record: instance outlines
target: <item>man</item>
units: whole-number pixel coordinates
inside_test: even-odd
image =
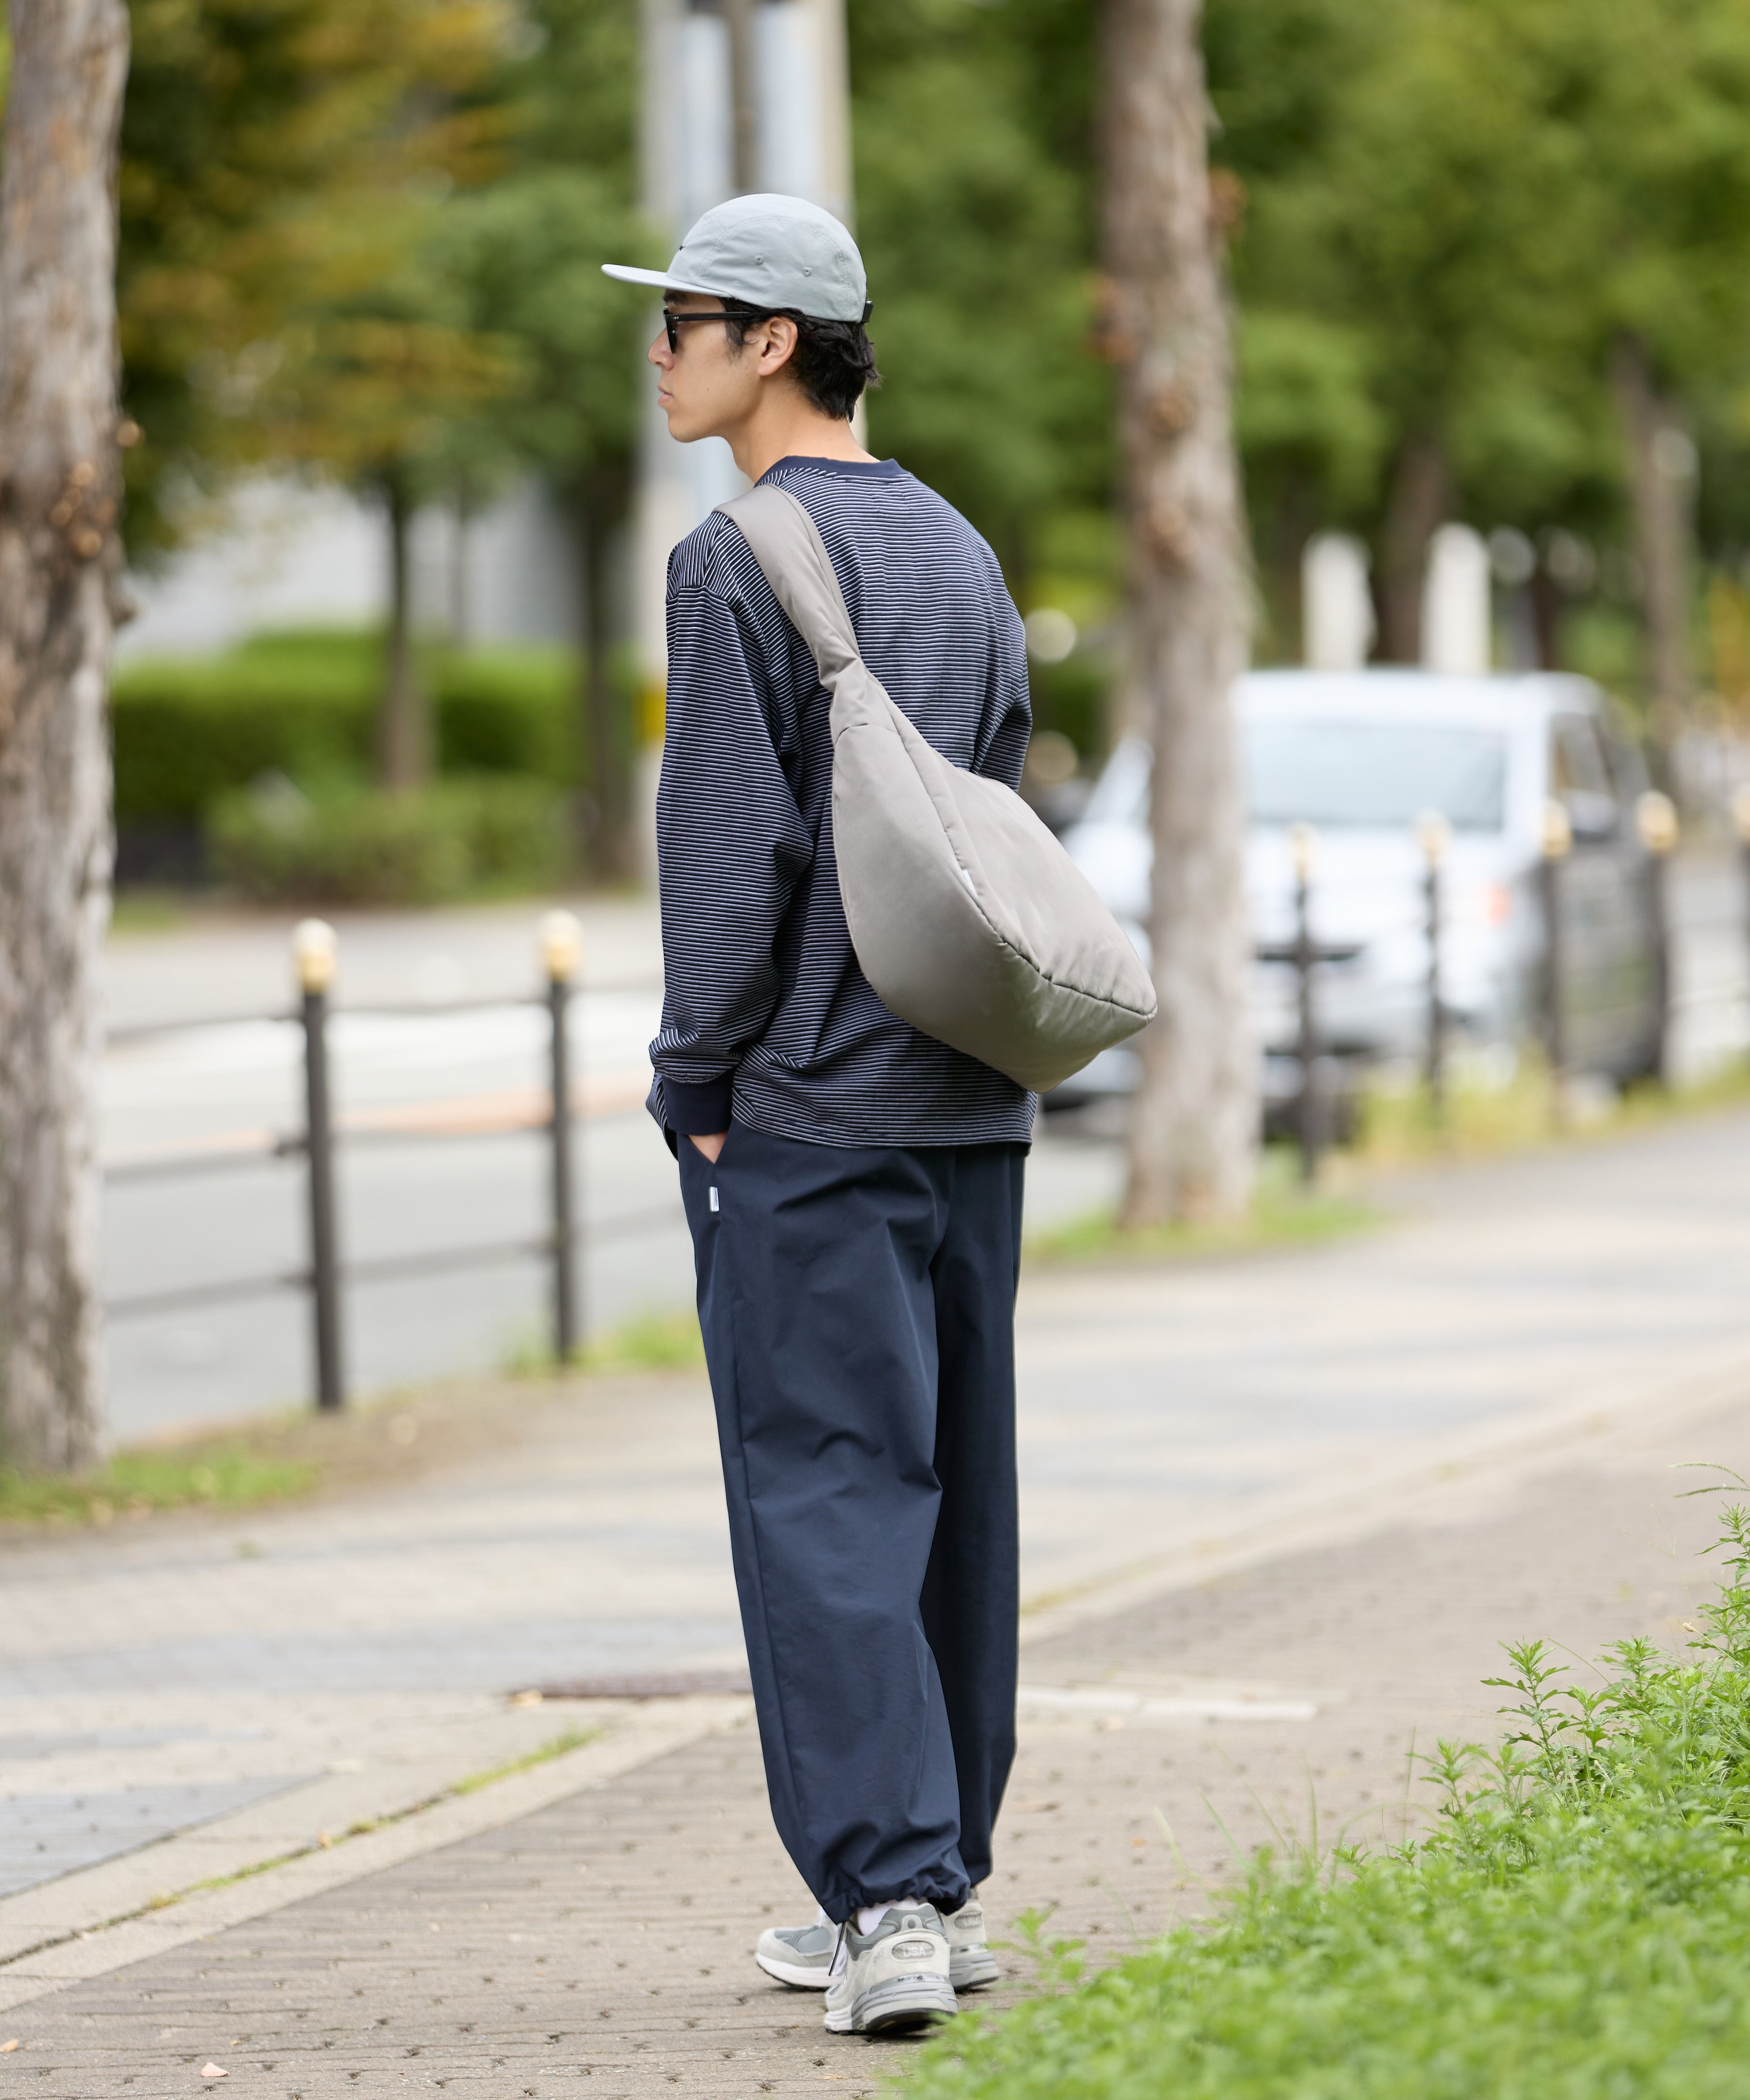
[[[1024,1165],[1035,1101],[1007,1078],[913,1029],[883,1007],[857,965],[840,896],[831,835],[830,704],[813,660],[734,524],[715,513],[673,551],[668,569],[667,730],[657,816],[666,993],[650,1105],[677,1151],[724,1462],[734,1562],[772,1807],[780,1836],[822,1908],[817,1925],[765,1933],[756,1958],[782,1982],[826,1988],[828,2029],[870,2033],[926,2024],[995,1974],[974,1888],[990,1871],[990,1833],[1012,1758],[1017,1599],[1012,1336]],[[706,214],[663,274],[615,267],[610,274],[664,290],[664,326],[649,351],[671,435],[685,443],[721,435],[749,481],[772,480],[800,501],[820,528],[869,665],[923,735],[954,764],[1017,783],[1030,726],[1021,626],[990,548],[952,509],[897,465],[861,448],[849,418],[875,372],[862,260],[842,225],[796,198],[752,195]]]

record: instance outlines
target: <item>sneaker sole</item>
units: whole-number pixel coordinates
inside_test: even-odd
[[[950,1954],[950,1982],[955,1992],[983,1988],[998,1980],[1000,1970],[987,1948],[981,1948],[968,1951],[953,1950]]]
[[[790,1988],[824,1992],[829,1988],[830,1979],[826,1967],[807,1967],[789,1965],[756,1953],[755,1957],[757,1965],[765,1973]]]
[[[875,2035],[913,2029],[954,2017],[957,2010],[953,1988],[946,1979],[938,1978],[897,1978],[863,1993],[849,2007],[827,2012],[824,2024],[829,2032]]]

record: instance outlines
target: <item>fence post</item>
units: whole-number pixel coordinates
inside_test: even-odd
[[[1668,796],[1651,789],[1638,797],[1634,814],[1638,836],[1647,855],[1645,874],[1648,920],[1653,940],[1653,989],[1656,1017],[1655,1075],[1661,1086],[1668,1083],[1672,997],[1668,894],[1668,858],[1678,840],[1679,828],[1675,805]]]
[[[318,1409],[336,1411],[345,1406],[339,1280],[335,1212],[332,1124],[326,1035],[328,993],[337,970],[337,941],[333,928],[320,920],[307,920],[298,924],[293,935],[293,957],[302,996],[302,1018],[304,1034],[306,1123],[306,1130],[311,1287]]]
[[[1444,999],[1442,968],[1444,864],[1450,844],[1450,827],[1444,814],[1430,810],[1418,818],[1416,829],[1426,864],[1425,898],[1426,902],[1427,1030],[1426,1061],[1426,1078],[1431,1115],[1439,1121],[1444,1110],[1447,1014]]]
[[[1564,1121],[1566,1114],[1565,1074],[1567,1049],[1563,997],[1565,977],[1559,871],[1571,847],[1571,825],[1562,802],[1552,797],[1545,805],[1540,880],[1545,946],[1542,996],[1545,1046],[1551,1077],[1553,1108],[1557,1122]]]
[[[562,1367],[571,1360],[580,1340],[582,1308],[575,1268],[580,1237],[575,1216],[571,1138],[571,1067],[568,1019],[571,986],[581,960],[581,935],[578,920],[569,912],[557,911],[544,915],[540,924],[540,947],[546,973],[550,1029],[551,1236],[552,1239],[553,1348],[556,1363]]]
[[[1311,826],[1298,823],[1290,827],[1289,836],[1295,880],[1294,960],[1297,995],[1297,1052],[1300,1076],[1297,1121],[1303,1180],[1310,1184],[1316,1179],[1322,1139],[1322,1121],[1314,990],[1315,951],[1310,920],[1310,880],[1317,837]]]

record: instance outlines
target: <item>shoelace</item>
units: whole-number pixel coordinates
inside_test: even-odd
[[[840,1974],[844,1966],[847,1937],[850,1921],[847,1920],[839,1924],[831,1961],[829,1967],[829,1980]]]

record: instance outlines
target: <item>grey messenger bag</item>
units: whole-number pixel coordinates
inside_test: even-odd
[[[920,1031],[989,1065],[1028,1089],[1048,1090],[1153,1019],[1157,1004],[1152,979],[1129,939],[1049,829],[1009,787],[955,767],[927,742],[865,664],[838,580],[811,515],[792,495],[765,485],[717,507],[739,528],[784,610],[811,651],[831,701],[833,836],[843,907],[857,963],[884,1004]]]

